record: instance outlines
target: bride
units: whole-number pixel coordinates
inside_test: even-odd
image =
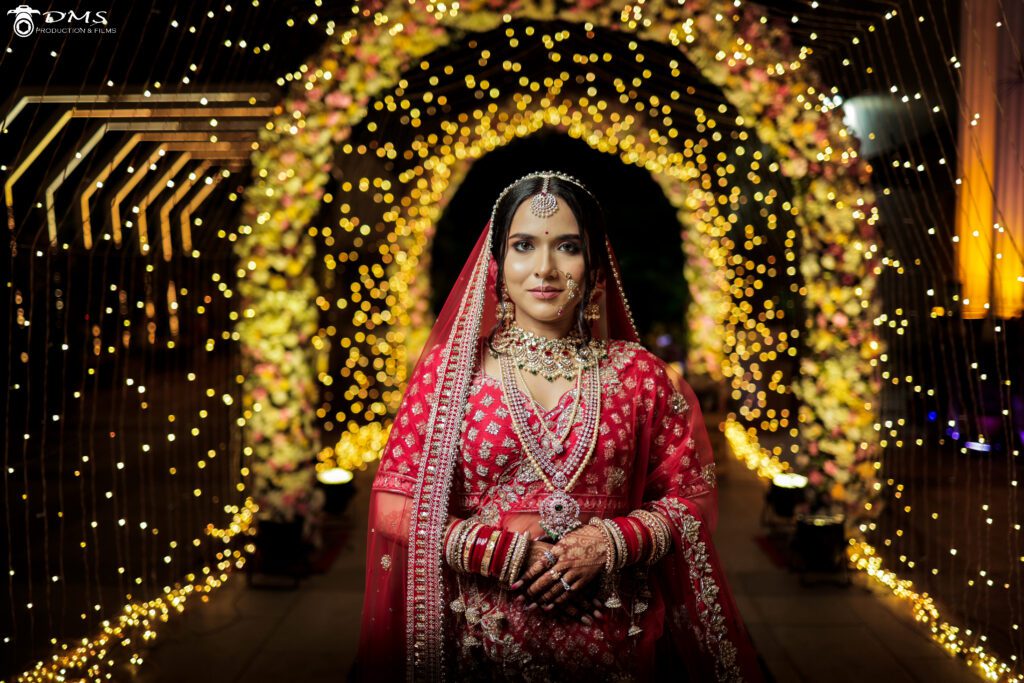
[[[366,588],[354,679],[551,680],[648,680],[662,675],[694,681],[761,680],[756,658],[710,540],[717,516],[714,462],[700,410],[689,386],[639,343],[597,200],[579,180],[558,172],[538,172],[521,177],[498,196],[488,223],[452,291],[413,372],[392,429],[372,488],[367,545]]]

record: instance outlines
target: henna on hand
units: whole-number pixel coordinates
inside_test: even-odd
[[[528,595],[547,609],[554,605],[563,603],[570,598],[574,591],[580,590],[589,583],[603,570],[605,558],[605,540],[601,530],[591,526],[583,526],[563,537],[552,547],[552,553],[559,559],[552,569],[547,569],[542,558],[536,572],[531,572],[527,578],[533,580],[527,591]],[[563,577],[572,590],[567,591],[561,581]]]
[[[528,551],[527,558],[525,562],[526,570],[522,573],[517,581],[510,586],[511,590],[516,590],[524,584],[532,581],[539,575],[548,568],[548,564],[544,557],[544,553],[553,550],[553,545],[543,541],[535,540],[530,543]]]

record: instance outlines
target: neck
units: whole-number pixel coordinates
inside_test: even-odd
[[[528,321],[520,321],[517,317],[516,325],[525,330],[539,336],[552,339],[556,339],[565,337],[569,335],[573,326],[573,318],[568,316],[567,317],[549,322],[532,320]]]

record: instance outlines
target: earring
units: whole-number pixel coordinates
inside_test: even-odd
[[[502,322],[504,326],[511,326],[515,320],[514,304],[508,296],[507,291],[503,290],[502,295],[502,299],[498,307],[497,316]]]
[[[557,314],[560,318],[561,317],[567,305],[579,297],[579,284],[573,279],[571,274],[567,272],[566,274],[567,282],[566,288],[568,292],[567,300],[559,307]]]
[[[584,311],[584,317],[589,322],[594,322],[600,318],[600,308],[598,303],[594,301],[594,294],[592,293],[590,297],[590,301]]]

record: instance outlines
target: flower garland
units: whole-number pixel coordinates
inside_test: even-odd
[[[244,313],[238,327],[246,361],[247,452],[254,456],[257,500],[282,517],[311,509],[312,471],[320,439],[313,419],[318,387],[313,372],[319,339],[311,264],[315,250],[306,228],[318,211],[334,147],[344,142],[378,93],[394,85],[413,61],[451,42],[458,31],[488,31],[513,16],[543,21],[557,19],[601,26],[676,45],[729,100],[762,140],[779,154],[782,170],[796,184],[794,215],[803,232],[802,273],[808,284],[806,298],[808,325],[798,387],[808,451],[797,464],[802,469],[821,473],[818,489],[847,504],[854,517],[871,510],[878,450],[874,424],[877,407],[871,404],[879,385],[871,362],[883,351],[871,324],[878,306],[874,296],[877,270],[872,261],[877,239],[873,198],[867,185],[868,168],[858,155],[840,119],[822,98],[822,89],[780,31],[768,25],[749,3],[742,10],[719,0],[639,4],[584,2],[556,9],[547,3],[469,0],[456,7],[402,1],[377,7],[373,17],[339,33],[336,41],[298,72],[293,93],[264,131],[254,158],[254,183],[246,192],[246,217],[236,249],[244,276],[239,283]],[[418,286],[415,278],[398,284],[399,310],[412,311],[409,294]],[[703,316],[722,304],[718,299],[707,304]],[[423,233],[405,232],[423,243]],[[709,268],[695,259],[690,268]]]

